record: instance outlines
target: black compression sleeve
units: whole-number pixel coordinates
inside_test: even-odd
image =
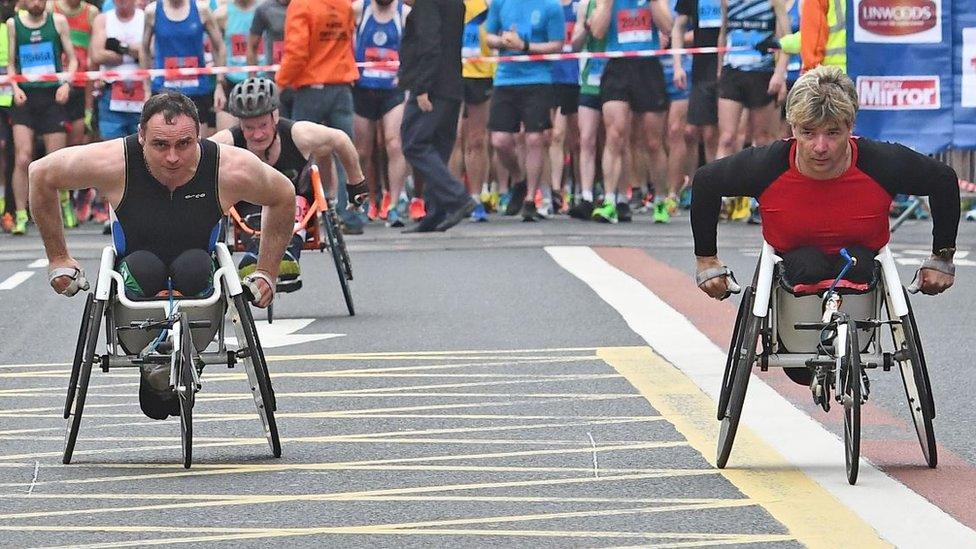
[[[759,197],[774,180],[789,169],[789,157],[790,143],[786,141],[778,141],[766,147],[754,147],[706,165],[696,171],[693,182],[691,213],[691,221],[695,245],[695,256],[705,257],[717,255],[716,235],[722,196],[738,196]]]
[[[933,251],[955,246],[961,209],[957,176],[953,169],[941,162],[913,151],[903,145],[879,142],[861,138],[858,142],[858,167],[874,179],[891,195],[904,194],[928,197],[933,221]]]

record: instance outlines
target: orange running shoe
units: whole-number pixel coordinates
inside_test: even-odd
[[[411,220],[416,221],[420,221],[426,217],[426,209],[424,200],[420,198],[414,198],[410,201],[409,208],[409,215]]]
[[[376,220],[379,216],[379,209],[375,201],[371,200],[369,204],[367,215],[370,220]]]
[[[8,212],[3,214],[0,218],[0,226],[3,232],[10,233],[13,228],[15,223],[13,215]]]
[[[379,218],[383,220],[387,220],[390,208],[391,208],[391,197],[389,193],[385,193],[381,201],[381,205],[379,211]]]

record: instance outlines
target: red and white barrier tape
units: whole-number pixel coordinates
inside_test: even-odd
[[[277,71],[281,65],[266,65],[262,66],[206,67],[179,68],[90,71],[24,75],[0,76],[0,86],[12,82],[54,82],[65,80],[78,84],[96,80],[140,80],[146,78],[162,77],[174,80],[193,76],[248,72]],[[585,52],[476,57],[464,58],[462,62],[517,62],[556,61],[578,59],[601,59],[656,57],[677,53],[695,55],[752,49],[746,46],[739,47],[708,47],[673,49],[646,50],[622,52]],[[371,62],[355,63],[359,68],[397,68],[399,61],[377,61]]]

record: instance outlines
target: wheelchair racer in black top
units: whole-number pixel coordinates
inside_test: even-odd
[[[30,208],[41,233],[49,263],[49,281],[55,292],[69,296],[89,287],[79,264],[67,250],[61,220],[59,191],[92,188],[108,201],[114,211],[113,234],[126,293],[133,297],[154,297],[161,292],[191,296],[209,294],[218,222],[231,205],[243,200],[265,207],[262,236],[264,253],[257,259],[257,269],[241,282],[251,290],[254,305],[267,308],[274,296],[274,281],[278,274],[278,261],[291,235],[294,200],[293,186],[285,176],[266,165],[248,151],[199,139],[199,114],[190,98],[175,92],[164,92],[149,99],[142,110],[138,135],[59,150],[31,163],[29,170]],[[159,420],[173,414],[174,403],[148,403],[143,398],[146,385],[152,385],[161,399],[168,390],[168,365],[144,368],[140,399],[146,414]]]
[[[228,98],[227,110],[240,120],[238,125],[215,134],[209,138],[216,142],[250,150],[266,163],[289,178],[296,189],[295,222],[302,220],[314,200],[310,185],[308,168],[311,161],[317,162],[327,180],[332,181],[332,156],[336,153],[350,179],[359,183],[346,185],[352,208],[361,206],[368,197],[368,189],[355,146],[350,138],[340,130],[305,121],[294,121],[279,117],[279,90],[271,79],[258,77],[248,79],[238,84],[232,89]],[[305,234],[303,230],[293,235],[279,265],[280,280],[296,279],[300,275],[299,260]],[[239,265],[241,276],[245,276],[254,270],[259,251],[259,243],[253,239]],[[238,213],[246,219],[259,211],[257,207],[245,202],[237,205]]]
[[[913,286],[931,296],[949,289],[954,281],[953,258],[960,214],[959,188],[955,172],[946,165],[900,145],[851,136],[859,101],[852,81],[837,67],[820,67],[800,76],[787,100],[787,115],[794,137],[763,147],[751,148],[702,167],[695,173],[691,216],[697,263],[696,281],[703,292],[718,300],[730,295],[729,272],[717,256],[716,233],[722,196],[746,196],[758,198],[764,238],[783,259],[784,275],[790,282],[812,284],[835,277],[842,262],[837,252],[846,246],[860,260],[847,278],[854,282],[867,282],[873,274],[874,254],[889,242],[888,210],[893,196],[900,193],[929,197],[933,222],[932,256],[922,263]]]

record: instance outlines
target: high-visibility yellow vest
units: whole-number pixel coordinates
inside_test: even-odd
[[[823,65],[840,67],[846,73],[847,66],[846,47],[846,0],[828,0],[829,4],[827,16],[827,22],[829,26],[829,32],[827,42],[825,48],[825,56],[822,63]]]
[[[0,73],[6,74],[10,51],[9,46],[9,37],[7,32],[0,32]],[[12,88],[9,84],[0,85],[0,107],[11,107],[13,98]]]

